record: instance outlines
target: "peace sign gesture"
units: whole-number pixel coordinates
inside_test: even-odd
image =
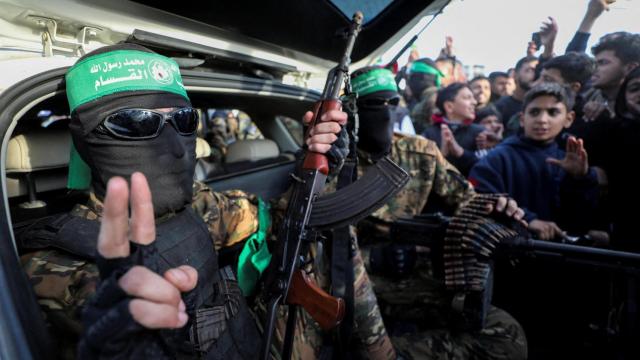
[[[107,356],[115,354],[155,354],[163,351],[145,329],[181,328],[187,324],[188,317],[185,304],[180,294],[194,289],[197,283],[198,272],[190,266],[185,265],[167,270],[163,275],[156,273],[157,250],[153,244],[156,238],[155,223],[151,193],[146,179],[142,173],[134,173],[131,177],[131,189],[130,193],[126,180],[120,177],[111,178],[107,185],[103,214],[97,247],[97,260],[101,281],[95,294],[86,305],[83,315],[85,332],[79,348],[79,357]],[[131,209],[131,216],[129,219],[129,204]]]

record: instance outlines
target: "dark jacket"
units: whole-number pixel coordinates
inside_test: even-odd
[[[536,219],[555,222],[568,231],[587,231],[580,224],[588,224],[584,216],[590,216],[597,201],[597,175],[592,167],[584,178],[577,179],[569,175],[561,168],[546,162],[547,158],[563,159],[566,153],[559,148],[556,142],[544,145],[520,136],[513,136],[506,139],[473,167],[469,176],[470,181],[475,185],[478,192],[487,193],[508,193],[525,212],[525,220],[530,221]]]
[[[459,170],[463,175],[467,176],[470,170],[478,160],[478,156],[474,153],[478,150],[475,138],[486,129],[483,126],[469,122],[461,124],[453,124],[448,122],[443,118],[439,116],[433,116],[433,125],[429,126],[421,135],[436,142],[439,148],[441,145],[441,130],[440,128],[442,124],[447,124],[451,130],[455,139],[464,150],[463,155],[459,158],[454,158],[448,155],[447,160]]]

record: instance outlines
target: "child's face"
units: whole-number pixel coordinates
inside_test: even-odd
[[[445,102],[445,109],[447,113],[447,117],[451,120],[462,120],[469,119],[473,120],[475,117],[475,108],[477,103],[472,92],[469,88],[465,87],[458,92],[453,101]]]
[[[547,143],[554,141],[555,137],[565,128],[570,126],[573,120],[573,112],[568,112],[565,104],[559,101],[554,96],[544,95],[535,99],[528,104],[520,121],[521,126],[523,127],[525,136],[530,139]]]
[[[502,122],[498,119],[498,117],[494,115],[489,115],[478,122],[488,130],[498,135],[502,136],[503,130],[503,126]]]

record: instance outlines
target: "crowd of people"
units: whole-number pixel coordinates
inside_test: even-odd
[[[491,72],[488,76],[478,75],[468,81],[462,81],[440,64],[452,59],[452,39],[448,38],[446,45],[437,59],[420,58],[414,53],[399,80],[406,83],[402,102],[411,113],[414,127],[403,133],[423,136],[436,142],[445,157],[482,192],[497,192],[510,194],[526,211],[531,231],[540,239],[553,239],[568,233],[585,233],[591,230],[603,230],[612,236],[612,245],[617,248],[636,251],[640,250],[630,229],[631,221],[622,209],[633,204],[637,192],[622,174],[624,168],[619,155],[631,152],[626,137],[632,137],[633,99],[624,81],[632,78],[634,69],[640,65],[640,35],[622,31],[604,35],[591,50],[593,58],[586,53],[591,28],[613,1],[589,1],[585,16],[563,54],[557,55],[554,46],[558,30],[556,20],[551,17],[540,28],[541,49],[532,41],[528,43],[526,55],[517,61],[511,70]],[[580,171],[575,171],[577,160],[581,162]],[[550,100],[549,104],[539,107],[542,101]],[[594,229],[583,228],[585,223],[590,224]],[[555,110],[549,109],[555,100]]]
[[[466,299],[451,294],[433,259],[438,247],[394,240],[392,229],[399,219],[437,211],[452,217],[469,208],[477,213],[477,227],[494,229],[502,235],[511,233],[497,221],[526,226],[534,238],[558,241],[569,234],[587,233],[616,249],[639,251],[640,246],[633,231],[633,212],[626,211],[638,198],[627,161],[640,125],[640,35],[621,31],[603,36],[592,49],[594,60],[585,53],[591,26],[613,0],[590,0],[587,12],[565,54],[556,56],[553,48],[558,27],[553,17],[541,27],[542,55],[535,57],[535,44],[530,43],[525,56],[511,69],[465,80],[450,37],[437,59],[417,58],[396,74],[378,65],[355,70],[350,76],[359,114],[355,170],[360,175],[386,156],[411,175],[408,184],[392,199],[348,232],[347,266],[339,264],[345,274],[348,314],[337,332],[324,332],[306,311],[299,311],[291,350],[295,358],[437,359],[526,359],[529,353],[526,330],[513,316],[483,298],[476,319],[464,313]],[[63,357],[98,358],[171,358],[254,359],[259,356],[266,305],[262,285],[289,197],[271,200],[270,205],[240,190],[217,192],[194,180],[197,115],[184,88],[172,83],[152,87],[146,82],[98,90],[87,96],[94,78],[76,75],[95,62],[127,56],[162,62],[172,61],[139,45],[121,44],[102,48],[83,56],[67,73],[66,84],[72,115],[70,128],[78,158],[69,166],[70,178],[86,177],[90,199],[53,223],[36,224],[19,235],[23,243],[39,244],[44,236],[53,245],[20,254],[21,259]],[[329,111],[310,129],[306,149],[327,155],[331,169],[327,192],[335,189],[349,149],[346,112]],[[325,291],[332,291],[331,245],[337,234],[324,234],[311,244],[304,268]],[[282,346],[285,311],[278,312],[276,343]],[[491,292],[489,276],[485,273],[486,291]],[[312,112],[306,113],[303,122],[310,123]],[[148,127],[136,126],[143,116]],[[176,65],[172,77],[181,80]],[[273,349],[273,359],[282,355]]]

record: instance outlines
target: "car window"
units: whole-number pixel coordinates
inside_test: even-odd
[[[281,115],[277,117],[285,126],[297,144],[301,146],[303,142],[303,127],[301,122],[292,118]]]
[[[258,139],[264,139],[263,135],[247,113],[237,109],[207,109],[202,134],[211,147],[213,160],[217,162],[222,162],[226,154],[229,145],[238,141]]]

